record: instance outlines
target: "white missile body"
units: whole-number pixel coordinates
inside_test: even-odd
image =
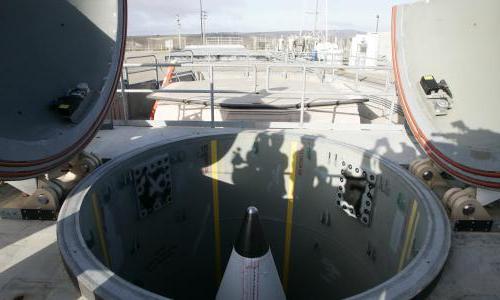
[[[258,210],[254,207],[249,207],[247,211],[228,263],[216,297],[217,300],[223,300],[236,299],[249,300],[264,299],[275,300],[286,299],[273,258],[270,247],[265,238],[258,216]]]
[[[216,298],[217,300],[236,299],[252,300],[257,299],[286,299],[280,281],[270,248],[264,256],[257,258],[246,258],[240,255],[233,249],[229,262],[226,269]]]

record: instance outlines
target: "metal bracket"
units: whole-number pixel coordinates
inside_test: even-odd
[[[337,189],[336,202],[337,206],[340,208],[349,216],[359,220],[364,225],[369,226],[371,221],[374,202],[374,194],[376,182],[376,175],[366,171],[359,167],[353,167],[353,165],[342,162],[343,169],[342,167],[340,178],[340,184]]]
[[[453,103],[449,97],[443,92],[440,92],[436,93],[431,94],[433,95],[427,96],[427,99],[432,100],[433,105],[434,113],[437,116],[447,115],[449,110],[453,108]]]
[[[143,218],[166,206],[172,202],[172,190],[171,167],[171,162],[168,154],[155,157],[148,162],[140,165],[133,169],[133,177],[137,198],[139,217]]]

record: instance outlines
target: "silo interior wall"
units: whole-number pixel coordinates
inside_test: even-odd
[[[253,205],[258,207],[266,236],[269,241],[279,274],[289,299],[338,298],[354,295],[379,284],[396,274],[417,254],[424,240],[428,222],[425,210],[411,188],[398,175],[369,153],[356,151],[344,145],[313,137],[286,135],[277,132],[249,133],[226,135],[171,143],[140,154],[116,167],[91,187],[80,211],[81,232],[89,248],[100,261],[121,277],[141,287],[165,296],[182,299],[215,296],[219,281],[224,271],[246,207]],[[347,215],[335,202],[342,171],[348,164],[377,175],[373,195],[373,209],[369,226],[362,224],[360,220]]]

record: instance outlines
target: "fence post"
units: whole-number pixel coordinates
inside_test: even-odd
[[[210,87],[210,100],[211,120],[211,128],[215,128],[215,121],[214,94],[214,78],[213,65],[210,65],[209,69]]]
[[[394,125],[397,121],[392,120],[394,119],[394,114],[397,98],[398,100],[398,96],[395,92],[394,94],[391,103],[389,115],[388,119],[389,121],[389,123],[394,123]]]
[[[303,87],[301,100],[300,117],[300,128],[303,128],[304,122],[304,114],[305,102],[306,88],[306,84],[307,78],[306,80],[307,75],[306,71],[306,67],[304,64],[303,69]]]
[[[389,88],[390,80],[390,70],[386,70],[386,74],[385,89],[384,91],[387,92]]]
[[[271,65],[267,65],[266,74],[266,91],[270,92],[269,91],[269,90],[270,82],[269,84],[270,78],[270,71]]]
[[[257,93],[257,87],[258,89],[257,82],[257,78],[258,74],[257,65],[254,65],[254,93]]]
[[[155,62],[156,67],[155,65],[156,78],[156,82],[155,86],[157,86],[158,88],[159,84],[159,78],[158,63],[158,58],[157,60],[156,56],[154,56]]]
[[[356,68],[355,81],[355,90],[358,91],[359,91],[359,70],[360,69]]]

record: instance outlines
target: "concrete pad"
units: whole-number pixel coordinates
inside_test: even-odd
[[[0,218],[0,227],[2,239],[0,239],[0,299],[70,299],[79,299],[80,295],[78,291],[73,285],[66,273],[60,257],[56,241],[56,227],[55,222],[5,220]]]
[[[500,233],[454,233],[452,239],[452,247],[440,279],[429,298],[430,299],[500,299]]]

